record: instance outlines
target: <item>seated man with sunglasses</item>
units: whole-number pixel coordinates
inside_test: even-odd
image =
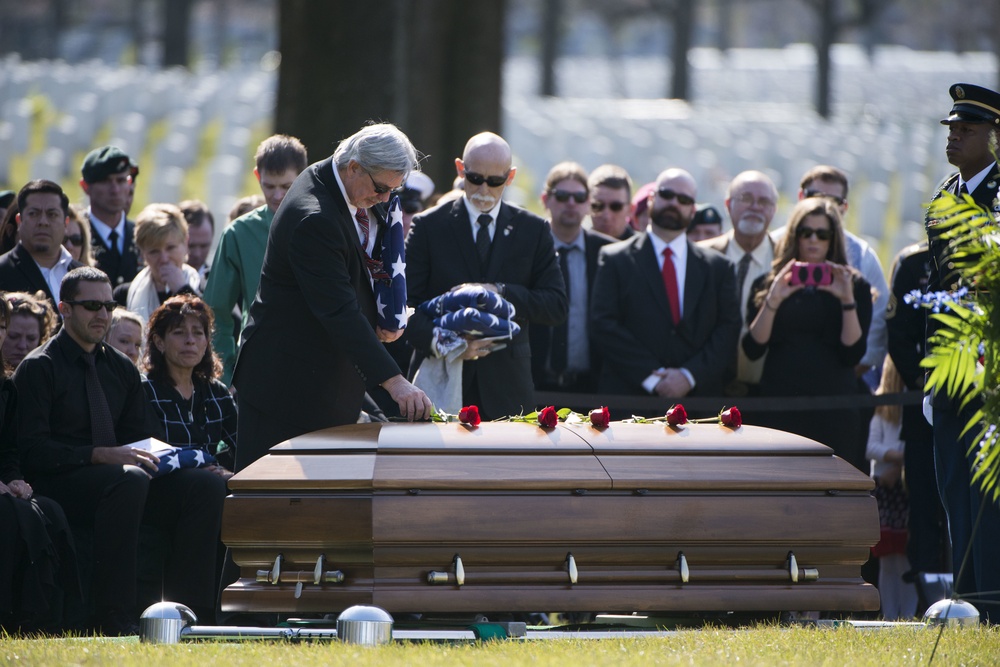
[[[729,379],[740,328],[740,309],[736,297],[734,265],[719,252],[693,244],[687,239],[686,230],[695,212],[696,183],[691,175],[682,169],[668,169],[660,174],[649,200],[650,222],[646,230],[627,241],[607,246],[601,250],[600,263],[591,297],[591,335],[604,357],[599,384],[600,392],[631,395],[648,393],[672,400],[694,393],[703,396],[718,396]]]
[[[471,339],[462,357],[463,405],[477,405],[484,420],[530,412],[535,410],[529,325],[556,326],[567,317],[566,291],[546,220],[500,199],[515,175],[510,147],[502,137],[488,132],[473,136],[455,162],[458,175],[465,180],[464,195],[415,217],[406,242],[409,303],[413,307],[464,284],[475,283],[501,295],[514,306],[520,331],[511,341],[499,345],[488,339]],[[436,336],[432,320],[418,310],[411,319],[406,334],[415,350],[415,362],[429,355],[442,356],[434,344]]]
[[[632,182],[628,172],[622,167],[610,163],[598,167],[590,174],[587,185],[590,195],[590,218],[592,229],[618,240],[627,240],[637,233],[630,223]]]
[[[599,359],[596,348],[590,344],[588,328],[590,293],[597,270],[599,249],[617,240],[609,236],[583,227],[589,194],[587,175],[583,167],[574,162],[562,162],[553,167],[548,174],[541,199],[549,214],[551,231],[560,268],[567,288],[568,316],[565,322],[554,327],[537,325],[531,328],[532,372],[536,389],[551,391],[589,393],[595,392]],[[596,201],[590,200],[591,208]]]
[[[137,369],[128,358],[102,341],[116,306],[108,276],[94,267],[81,267],[69,272],[61,282],[59,308],[65,322],[61,331],[23,360],[12,377],[18,396],[17,424],[22,470],[36,492],[56,500],[63,507],[79,548],[93,553],[82,560],[92,563],[90,593],[96,614],[91,625],[110,635],[137,634],[137,571],[139,526],[145,522],[168,531],[173,547],[163,594],[194,609],[200,618],[213,612],[215,596],[215,560],[225,486],[216,475],[189,475],[197,469],[178,470],[151,481],[158,460],[151,452],[127,445],[148,438],[153,431],[150,410]]]
[[[72,257],[62,244],[70,217],[68,198],[58,184],[47,180],[34,180],[26,184],[17,195],[18,209],[15,219],[18,229],[19,240],[14,248],[0,257],[0,291],[7,292],[15,291],[32,293],[43,291],[54,309],[61,279],[68,271],[83,265]]]

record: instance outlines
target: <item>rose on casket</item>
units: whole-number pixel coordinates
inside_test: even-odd
[[[733,407],[722,411],[719,416],[720,423],[725,426],[735,429],[740,428],[742,424],[742,416],[739,410],[735,405]]]
[[[589,411],[589,418],[592,425],[596,428],[605,428],[609,426],[610,420],[610,410],[605,406]]]
[[[672,426],[679,426],[688,422],[687,412],[682,404],[677,404],[673,406],[666,412],[665,417],[668,424]]]
[[[462,408],[459,413],[459,418],[460,422],[474,427],[479,425],[481,423],[481,419],[477,405],[470,405]]]
[[[537,420],[540,427],[547,428],[553,428],[557,425],[559,418],[558,414],[553,406],[547,406],[538,413]]]

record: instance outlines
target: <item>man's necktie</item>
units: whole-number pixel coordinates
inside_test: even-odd
[[[672,251],[669,247],[663,250],[663,259],[662,276],[670,307],[672,320],[675,325],[679,324],[681,317],[677,279],[675,268],[672,258]]]
[[[553,329],[553,333],[550,364],[553,371],[560,372],[566,370],[568,363],[568,318]],[[566,246],[558,249],[557,254],[560,267],[566,288],[567,300],[569,302],[570,290],[570,280],[568,264],[568,255],[577,248],[573,246]]]
[[[483,268],[487,267],[491,246],[491,241],[488,227],[492,220],[491,216],[482,213],[477,220],[478,228],[475,241],[478,254]]]
[[[357,208],[355,216],[361,231],[361,245],[363,250],[367,253],[368,242],[369,238],[369,220],[366,209],[362,208]]]
[[[744,283],[747,277],[752,258],[750,253],[746,252],[743,256],[738,264],[737,281],[737,294],[739,299],[742,299]]]
[[[118,256],[121,254],[118,247],[118,243],[119,235],[116,230],[112,229],[108,237],[109,250],[113,255]]]
[[[93,447],[110,447],[118,445],[114,427],[114,421],[103,389],[101,385],[95,364],[95,352],[83,353],[82,357],[87,367],[86,371],[85,382],[90,414],[92,442]]]

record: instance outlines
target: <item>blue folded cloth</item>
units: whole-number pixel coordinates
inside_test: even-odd
[[[466,336],[481,337],[513,337],[519,333],[521,327],[512,319],[516,311],[511,303],[496,293],[479,286],[464,286],[429,300],[419,305],[418,309],[432,318],[435,326]]]
[[[181,468],[196,468],[216,464],[216,458],[200,447],[181,447],[159,456],[159,464],[156,472],[151,474],[154,478],[162,476]]]

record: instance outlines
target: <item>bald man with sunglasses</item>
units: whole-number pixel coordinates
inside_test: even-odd
[[[611,394],[654,395],[670,400],[689,395],[718,396],[731,377],[733,356],[740,329],[740,309],[737,301],[734,265],[719,252],[690,243],[685,232],[694,214],[697,192],[696,182],[688,172],[674,168],[660,173],[649,199],[650,222],[646,230],[629,240],[603,247],[591,299],[591,337],[604,356],[598,390]]]
[[[515,307],[520,333],[501,347],[486,339],[471,339],[462,359],[463,405],[477,404],[484,420],[535,410],[528,325],[558,326],[567,315],[566,291],[548,224],[542,218],[501,200],[505,188],[512,182],[516,173],[510,147],[502,137],[487,131],[472,137],[455,163],[458,176],[464,180],[464,195],[414,217],[406,243],[409,304],[414,307],[464,284],[477,283],[503,297]],[[441,353],[434,347],[435,333],[432,319],[417,311],[411,319],[405,335],[414,347],[417,365],[428,356]]]

